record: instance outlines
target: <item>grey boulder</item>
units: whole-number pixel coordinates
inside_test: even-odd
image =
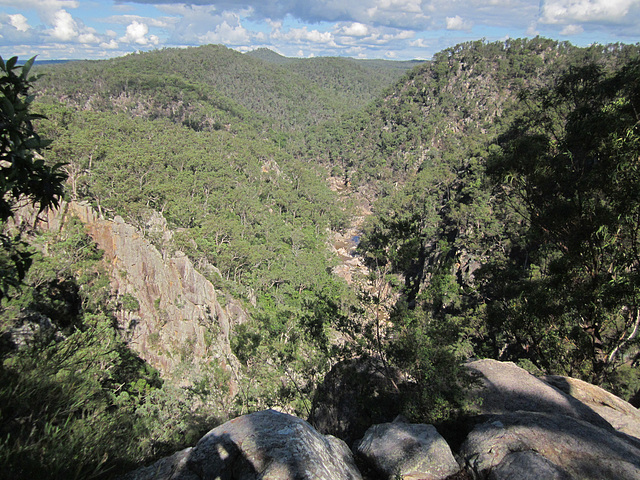
[[[610,424],[593,410],[577,399],[566,394],[511,362],[504,362],[488,359],[484,359],[466,363],[467,367],[479,376],[482,385],[471,392],[472,398],[478,398],[482,401],[476,406],[479,414],[501,414],[519,411],[526,411],[559,414],[583,420],[606,429],[613,429]]]
[[[399,476],[403,478],[419,478],[423,480],[441,480],[458,472],[460,468],[454,457],[448,444],[432,425],[418,424],[411,424],[400,422],[375,425],[369,428],[366,432],[364,437],[354,445],[355,452],[386,478],[392,480]]]
[[[569,416],[535,412],[515,412],[496,416],[474,428],[462,445],[460,454],[470,468],[482,478],[488,477],[498,480],[509,478],[536,478],[554,480],[574,479],[587,480],[605,479],[636,480],[640,478],[640,450],[624,435],[609,429],[602,428]],[[531,473],[528,466],[537,465],[540,470],[533,470],[535,477],[526,477],[527,472]],[[528,455],[517,458],[512,458],[513,452],[524,452]],[[516,477],[510,476],[519,471]]]
[[[300,480],[362,480],[361,476],[353,460],[352,453],[344,442],[334,437],[321,435],[306,422],[296,417],[271,410],[267,410],[239,417],[211,430],[194,447],[181,451],[150,466],[128,474],[123,480]]]
[[[525,480],[570,480],[571,477],[565,473],[543,456],[533,451],[526,451],[514,452],[507,454],[499,465],[489,473],[488,480],[508,480],[512,479]]]
[[[636,438],[636,445],[640,446],[640,411],[631,404],[599,387],[575,378],[553,375],[542,377],[546,382],[587,406],[603,418],[618,431]]]

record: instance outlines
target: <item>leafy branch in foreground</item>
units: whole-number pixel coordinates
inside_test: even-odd
[[[5,221],[13,215],[12,207],[14,202],[23,196],[28,197],[42,211],[49,207],[56,207],[63,192],[63,183],[66,178],[61,169],[62,163],[50,166],[38,155],[50,142],[40,138],[33,128],[32,121],[42,117],[29,111],[36,96],[29,94],[34,78],[28,76],[36,57],[31,58],[22,66],[16,65],[19,58],[13,57],[5,61],[0,56],[0,220]]]
[[[56,207],[63,192],[63,186],[66,176],[61,169],[64,164],[47,165],[39,154],[49,143],[38,136],[33,127],[32,120],[43,117],[29,112],[35,96],[29,93],[34,78],[28,76],[36,57],[31,58],[22,66],[17,65],[18,57],[12,57],[5,62],[0,56],[0,222],[5,222],[13,216],[15,202],[24,197],[32,201],[33,205],[39,205],[39,213],[50,207]],[[11,288],[17,288],[22,281],[30,265],[29,255],[18,238],[11,238],[5,234],[0,234],[2,249],[0,260],[0,299],[8,295]]]

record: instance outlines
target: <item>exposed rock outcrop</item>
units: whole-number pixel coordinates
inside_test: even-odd
[[[271,410],[267,410],[239,417],[212,430],[201,439],[195,447],[184,450],[155,464],[128,474],[122,480],[187,480],[226,479],[249,480],[265,479],[282,480],[361,480],[361,476],[353,461],[353,456],[344,442],[334,437],[321,435],[306,422],[293,416]]]
[[[369,428],[362,439],[357,442],[354,446],[355,453],[363,458],[369,463],[388,480],[394,480],[399,477],[404,478],[418,478],[422,480],[441,480],[458,472],[460,468],[453,455],[449,446],[433,425],[414,424],[395,422],[376,425]]]
[[[629,403],[599,387],[575,378],[560,376],[550,375],[543,378],[546,382],[590,408],[609,423],[614,428],[618,431],[637,438],[640,446],[640,411]]]
[[[64,203],[58,210],[40,214],[42,228],[57,231],[72,217],[77,217],[85,224],[90,235],[104,253],[104,260],[110,274],[114,293],[119,297],[127,295],[134,296],[138,304],[137,310],[121,312],[120,322],[129,344],[143,358],[166,375],[176,371],[182,361],[190,365],[191,373],[195,373],[202,361],[217,361],[222,368],[226,368],[235,361],[229,346],[229,335],[233,324],[242,322],[247,318],[244,309],[232,299],[226,297],[222,299],[212,284],[195,269],[191,261],[181,252],[163,256],[153,244],[137,229],[116,216],[114,220],[104,220],[89,204],[72,202]]]
[[[583,420],[606,429],[612,429],[611,425],[585,404],[557,389],[511,362],[502,362],[490,359],[484,359],[467,363],[467,367],[478,375],[483,385],[469,392],[472,398],[478,398],[482,401],[475,405],[480,414],[501,414],[519,411],[526,411],[559,414]]]
[[[486,474],[495,479],[522,478],[520,474],[513,476],[513,471],[533,465],[545,466],[540,472],[536,472],[536,478],[588,480],[605,479],[630,480],[640,478],[640,450],[622,436],[611,431],[567,415],[535,412],[515,412],[496,416],[475,428],[469,435],[462,446],[460,454],[474,471],[483,478]],[[516,452],[528,452],[525,457],[511,457]]]
[[[562,377],[551,377],[547,380],[570,392],[571,396],[509,362],[482,360],[467,364],[481,376],[484,385],[473,391],[486,402],[480,405],[478,415],[459,421],[462,432],[469,432],[454,457],[449,446],[433,426],[409,424],[403,421],[373,425],[353,447],[369,480],[383,478],[413,480],[453,479],[500,480],[514,479],[575,480],[607,479],[628,480],[640,478],[640,445],[636,438],[615,429],[590,407],[615,409],[618,413],[625,412],[629,424],[634,424],[637,412],[625,402],[599,388],[586,383]],[[124,480],[203,480],[213,478],[249,480],[266,479],[362,479],[345,442],[329,435],[322,435],[301,419],[269,410],[240,417],[212,430],[196,445],[127,475]],[[330,396],[314,406],[322,412],[319,418],[323,427],[336,429],[352,436],[365,421],[364,406],[390,400],[388,378],[380,370],[384,366],[374,359],[355,359],[338,365],[324,388],[330,388]],[[383,382],[363,391],[367,380],[376,379]],[[388,412],[397,411],[398,405],[380,403]]]
[[[540,379],[511,363],[492,360],[480,360],[466,365],[480,376],[482,386],[470,393],[482,399],[482,403],[477,407],[480,413],[488,417],[487,421],[475,427],[462,446],[460,454],[479,477],[499,480],[511,478],[577,479],[615,478],[620,479],[640,478],[640,444],[633,435],[639,427],[637,409],[600,388],[579,380],[566,377],[551,376]]]
[[[488,480],[510,480],[514,479],[521,480],[569,480],[572,478],[544,457],[536,452],[529,450],[527,451],[518,451],[507,454],[497,467],[489,473]]]

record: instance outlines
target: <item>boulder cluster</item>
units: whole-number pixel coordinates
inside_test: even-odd
[[[239,417],[213,429],[194,446],[126,475],[122,480],[206,480],[210,479],[333,480],[386,479],[392,480],[489,479],[493,480],[526,479],[568,480],[573,479],[609,479],[628,480],[640,478],[640,413],[633,406],[598,387],[572,378],[556,376],[537,378],[514,364],[488,360],[477,360],[467,366],[478,374],[481,384],[469,393],[478,399],[477,411],[460,424],[462,441],[448,443],[434,425],[413,424],[400,417],[394,421],[372,425],[350,448],[342,439],[318,430],[300,418],[273,410],[262,411]]]

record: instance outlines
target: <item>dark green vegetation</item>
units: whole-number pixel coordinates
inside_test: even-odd
[[[169,454],[186,444],[193,443],[217,421],[218,410],[215,406],[201,407],[196,413],[191,407],[199,399],[195,392],[163,383],[158,374],[128,348],[124,342],[115,320],[115,311],[120,307],[111,296],[109,279],[101,264],[102,252],[97,250],[79,222],[73,222],[62,235],[40,234],[32,243],[32,264],[20,293],[4,303],[1,321],[3,335],[11,329],[13,345],[2,344],[0,375],[0,462],[7,478],[92,478],[131,468],[149,458]]]
[[[386,99],[362,117],[363,132],[353,143],[341,142],[333,158],[352,158],[344,166],[346,176],[362,183],[377,174],[379,198],[374,216],[369,219],[360,248],[373,271],[385,269],[403,279],[402,298],[390,312],[393,328],[411,342],[439,342],[464,354],[513,360],[538,371],[572,375],[603,385],[628,398],[638,387],[638,299],[637,280],[639,87],[638,82],[638,47],[615,45],[582,49],[542,39],[510,41],[509,45],[473,43],[443,51],[432,63],[413,71],[396,96]],[[415,364],[415,350],[400,350],[393,355],[408,366]]]
[[[575,376],[604,385],[627,398],[638,389],[637,361],[640,321],[638,296],[639,164],[639,47],[620,45],[581,48],[540,38],[496,43],[473,42],[444,50],[428,63],[417,65],[338,59],[288,59],[264,50],[245,55],[220,47],[160,51],[101,62],[78,62],[42,67],[36,110],[49,118],[36,123],[38,134],[54,140],[45,154],[47,165],[65,164],[68,199],[88,201],[108,218],[119,214],[146,233],[153,211],[161,212],[175,233],[171,245],[147,233],[161,250],[183,250],[197,265],[212,264],[208,278],[219,288],[244,302],[253,319],[234,330],[230,344],[243,369],[242,394],[224,411],[206,382],[185,390],[163,382],[119,339],[115,313],[124,301],[135,306],[136,298],[112,299],[100,265],[100,254],[77,223],[57,238],[36,235],[30,239],[32,264],[4,287],[13,296],[2,301],[2,332],[15,332],[21,325],[28,333],[20,348],[3,345],[1,373],[3,462],[19,473],[37,467],[60,479],[107,474],[191,441],[211,419],[280,404],[305,417],[316,386],[334,362],[362,354],[376,355],[388,371],[402,371],[410,386],[400,405],[414,420],[437,421],[450,418],[465,407],[462,391],[467,381],[460,365],[467,357],[483,356],[516,361],[533,370]],[[337,261],[327,248],[330,230],[339,231],[352,223],[357,205],[372,202],[374,213],[364,223],[359,252],[370,273],[349,286],[331,272]],[[326,187],[329,174],[340,187],[340,196]],[[30,327],[36,318],[53,328]]]
[[[33,97],[30,91],[34,79],[28,76],[33,59],[18,68],[15,57],[3,62],[0,57],[2,98],[2,165],[4,190],[2,269],[2,314],[0,318],[0,457],[4,476],[11,478],[87,478],[108,474],[115,468],[127,469],[157,454],[167,454],[186,443],[194,442],[215,420],[215,408],[201,407],[196,414],[192,408],[196,395],[191,391],[163,385],[157,373],[131,351],[121,338],[114,314],[128,299],[117,302],[111,297],[110,281],[101,264],[102,255],[79,222],[73,221],[59,234],[34,232],[16,212],[25,198],[33,204],[37,213],[58,205],[66,177],[59,162],[51,166],[38,156],[47,143],[34,132],[32,120],[43,117],[31,113]]]
[[[152,119],[163,117],[197,130],[229,128],[233,130],[251,127],[276,128],[278,133],[300,130],[367,104],[413,66],[412,62],[369,62],[338,58],[323,58],[299,60],[275,61],[280,56],[270,51],[264,61],[260,52],[244,55],[222,46],[209,45],[185,50],[169,49],[139,55],[135,54],[102,62],[73,62],[46,69],[47,74],[39,83],[40,91],[64,98],[65,103],[95,111],[117,111]]]
[[[630,370],[638,353],[636,338],[640,324],[638,297],[640,206],[640,62],[637,58],[610,72],[601,62],[575,66],[552,85],[522,99],[531,105],[499,140],[500,149],[491,157],[488,170],[494,182],[500,186],[499,199],[525,219],[523,235],[511,246],[510,263],[490,262],[487,267],[485,296],[489,297],[489,333],[513,349],[511,356],[530,358],[538,367],[588,379],[596,383],[605,383],[624,394],[626,385],[618,378],[624,373],[634,377],[638,374]]]
[[[12,215],[16,202],[24,198],[29,200],[42,211],[49,207],[56,207],[62,192],[62,183],[65,177],[60,170],[62,164],[48,165],[42,159],[36,157],[47,145],[34,130],[32,122],[39,117],[29,110],[35,97],[31,94],[30,90],[33,79],[29,75],[34,59],[21,66],[17,65],[17,57],[10,58],[5,62],[0,56],[0,222],[4,224]],[[3,232],[0,236],[2,247],[0,255],[0,300],[8,295],[11,288],[18,286],[23,279],[30,264],[29,256],[19,238],[12,238]]]

